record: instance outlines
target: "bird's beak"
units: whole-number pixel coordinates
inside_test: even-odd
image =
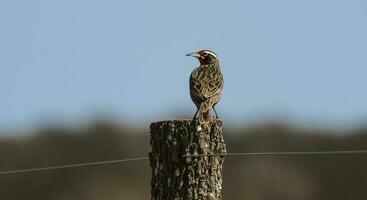
[[[200,57],[201,57],[199,53],[195,52],[191,53],[185,55],[187,56],[190,56],[199,58]]]

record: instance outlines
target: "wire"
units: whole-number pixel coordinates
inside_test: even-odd
[[[333,155],[352,154],[367,154],[367,150],[343,150],[341,151],[320,151],[300,152],[252,152],[244,153],[246,152],[240,153],[234,153],[214,154],[189,154],[182,156],[185,157],[194,157],[213,156],[263,156],[270,155],[268,156],[275,155],[291,155],[289,156],[296,155]]]
[[[0,171],[0,175],[15,174],[23,173],[34,172],[44,171],[61,169],[70,168],[80,167],[89,166],[103,165],[119,163],[126,162],[135,161],[146,160],[149,158],[147,157],[141,157],[137,158],[132,158],[116,160],[102,161],[92,162],[80,163],[63,165],[55,166],[50,166],[34,168],[25,169],[11,170],[4,171]]]
[[[193,157],[216,156],[267,156],[265,155],[272,156],[277,156],[275,155],[282,156],[287,155],[291,156],[302,155],[328,155],[363,154],[367,154],[367,150],[344,150],[340,151],[320,151],[298,152],[245,152],[235,153],[213,154],[191,154],[183,155],[183,157]],[[150,157],[136,157],[138,158],[133,158],[114,160],[105,161],[89,162],[72,164],[53,166],[40,167],[36,168],[21,169],[2,171],[0,171],[0,175],[16,174],[34,172],[46,171],[53,170],[69,168],[81,167],[90,166],[103,165],[135,161],[148,160]]]

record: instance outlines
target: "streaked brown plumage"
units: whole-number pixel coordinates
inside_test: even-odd
[[[211,118],[210,112],[212,108],[218,118],[218,115],[214,108],[220,99],[222,94],[223,84],[223,77],[220,70],[219,61],[215,53],[211,51],[207,50],[201,50],[201,51],[189,54],[186,55],[191,56],[198,58],[200,63],[200,66],[194,69],[190,77],[190,95],[192,100],[195,104],[197,106],[197,110],[193,118],[195,119],[198,113],[199,115],[199,125],[205,124],[209,122]]]

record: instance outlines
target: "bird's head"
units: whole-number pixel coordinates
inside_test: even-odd
[[[202,50],[200,51],[187,54],[186,55],[186,56],[190,56],[198,58],[199,61],[201,65],[206,64],[211,64],[217,62],[218,59],[216,54],[212,51],[208,50]]]

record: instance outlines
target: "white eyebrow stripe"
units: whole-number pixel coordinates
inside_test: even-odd
[[[217,58],[217,55],[214,53],[210,51],[205,50],[204,52],[213,56],[216,58]]]

